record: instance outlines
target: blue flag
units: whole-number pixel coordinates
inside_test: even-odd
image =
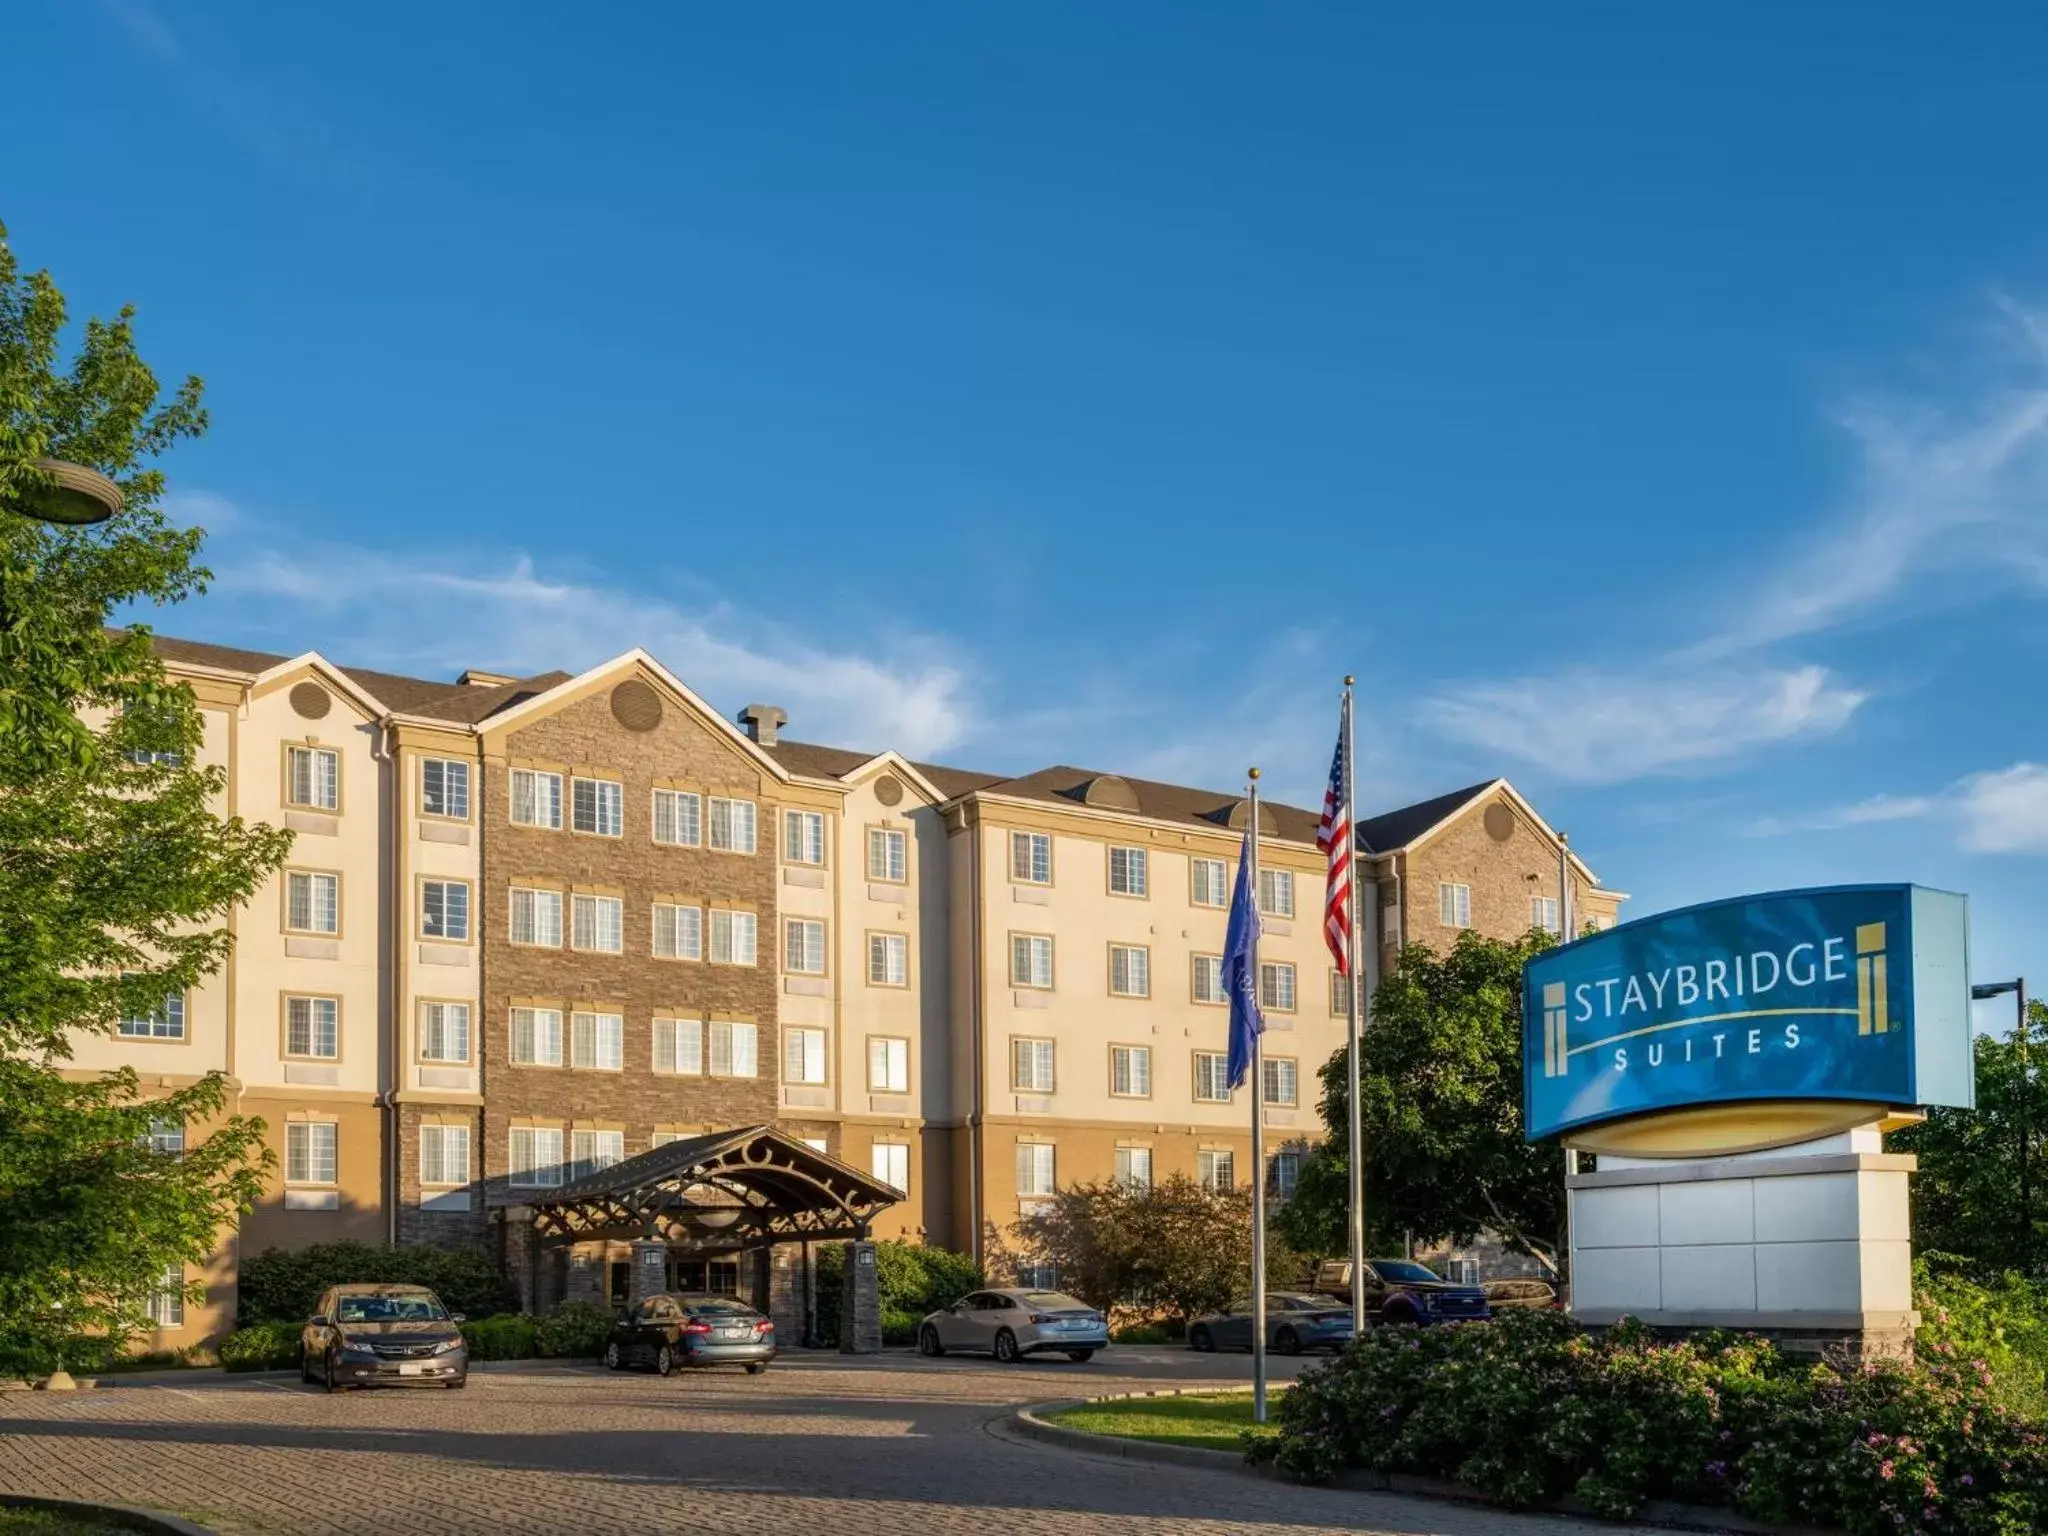
[[[1260,917],[1251,881],[1252,832],[1248,829],[1229,911],[1225,947],[1221,965],[1221,981],[1229,1004],[1228,1083],[1231,1092],[1242,1086],[1250,1072],[1255,1042],[1265,1027],[1258,1001],[1258,981],[1253,953],[1261,931]]]

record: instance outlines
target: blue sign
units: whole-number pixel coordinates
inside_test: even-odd
[[[1893,1106],[1974,1105],[1965,896],[1906,885],[1828,887],[1726,900],[1641,919],[1545,952],[1526,964],[1524,979],[1524,1121],[1530,1141],[1608,1121],[1702,1104],[1771,1100],[1840,1100]]]

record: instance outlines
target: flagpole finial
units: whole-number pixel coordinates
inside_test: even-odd
[[[1355,676],[1348,674],[1344,678],[1344,685],[1348,688],[1355,686]]]
[[[1561,831],[1558,835],[1559,841],[1562,846],[1569,846],[1569,835]]]
[[[1255,766],[1248,769],[1248,774],[1250,779],[1255,782],[1261,777],[1261,769]]]

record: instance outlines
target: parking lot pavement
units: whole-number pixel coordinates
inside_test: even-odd
[[[1013,1368],[959,1358],[790,1356],[760,1378],[725,1372],[659,1377],[545,1363],[477,1372],[465,1391],[356,1392],[332,1397],[292,1381],[218,1378],[76,1394],[0,1393],[0,1489],[166,1508],[228,1533],[441,1531],[782,1533],[855,1527],[885,1536],[1081,1536],[1207,1536],[1355,1531],[1445,1536],[1556,1536],[1617,1529],[1393,1497],[1298,1488],[1231,1474],[1098,1458],[999,1437],[990,1428],[1020,1403],[1160,1386],[1239,1385],[1250,1379],[1248,1358],[1120,1348],[1088,1365],[1037,1361]]]

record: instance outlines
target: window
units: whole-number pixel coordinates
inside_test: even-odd
[[[871,1145],[871,1172],[876,1179],[906,1193],[909,1189],[909,1146],[905,1144],[877,1142]]]
[[[580,778],[572,779],[572,830],[581,833],[614,837],[621,836],[623,831],[623,785],[615,781]]]
[[[1268,1187],[1274,1196],[1283,1201],[1289,1199],[1294,1192],[1298,1181],[1299,1165],[1299,1153],[1281,1152],[1272,1157]]]
[[[699,846],[702,840],[701,822],[702,798],[698,793],[657,788],[653,793],[653,840],[657,843],[678,846]]]
[[[624,1161],[623,1132],[618,1130],[573,1130],[571,1134],[571,1160],[570,1177],[577,1178]]]
[[[1329,1012],[1334,1017],[1349,1018],[1351,990],[1350,978],[1332,968],[1329,972]]]
[[[1260,1005],[1262,1009],[1278,1012],[1293,1012],[1296,1006],[1296,966],[1290,962],[1260,962]]]
[[[696,907],[657,902],[652,908],[652,952],[655,957],[687,960],[701,960],[703,956],[702,910]]]
[[[556,1187],[562,1183],[563,1134],[559,1128],[513,1127],[509,1134],[509,1184],[523,1187]]]
[[[1258,872],[1258,905],[1263,914],[1280,918],[1292,918],[1295,914],[1294,874],[1287,870],[1261,868]]]
[[[422,883],[422,937],[466,943],[470,936],[470,888],[467,882],[429,880]]]
[[[330,811],[338,810],[339,753],[332,749],[296,746],[286,748],[287,766],[287,788],[286,803],[291,806]]]
[[[1011,936],[1011,980],[1013,986],[1022,988],[1049,989],[1053,986],[1053,940],[1047,936],[1016,934]]]
[[[578,1068],[615,1071],[623,1069],[623,1016],[614,1013],[576,1012],[571,1014],[571,1066]]]
[[[469,1180],[470,1128],[465,1125],[445,1125],[427,1124],[420,1127],[420,1181],[422,1185],[451,1186],[466,1184]]]
[[[1020,832],[1013,832],[1011,838],[1011,867],[1012,879],[1017,882],[1042,885],[1051,883],[1051,839],[1049,834]]]
[[[824,816],[820,812],[789,810],[784,812],[784,856],[788,862],[811,865],[823,865],[825,861]]]
[[[1267,1058],[1263,1061],[1264,1103],[1276,1106],[1292,1106],[1298,1104],[1298,1069],[1295,1060],[1284,1058]]]
[[[1020,1143],[1017,1148],[1017,1191],[1020,1197],[1043,1197],[1055,1194],[1055,1146],[1047,1143]]]
[[[783,1031],[784,1053],[784,1078],[787,1083],[803,1085],[823,1084],[827,1081],[826,1050],[827,1035],[825,1030],[814,1028],[787,1028]]]
[[[1226,1053],[1196,1051],[1194,1055],[1194,1097],[1197,1101],[1215,1103],[1228,1102],[1231,1096],[1228,1084],[1228,1058]]]
[[[563,1062],[562,1015],[558,1009],[524,1007],[516,1007],[511,1010],[510,1038],[510,1056],[513,1063],[559,1067]]]
[[[1148,896],[1148,872],[1147,851],[1141,848],[1114,846],[1109,849],[1109,890],[1115,894],[1141,898]]]
[[[1197,1183],[1210,1190],[1220,1192],[1228,1191],[1235,1187],[1234,1168],[1234,1153],[1229,1150],[1202,1149],[1197,1151]]]
[[[516,825],[560,831],[562,825],[562,774],[530,769],[512,769],[510,777],[510,820]]]
[[[470,1004],[458,1002],[423,1002],[420,1008],[420,1056],[423,1061],[465,1063],[470,1060]]]
[[[897,987],[908,986],[907,935],[890,933],[873,933],[868,936],[868,980],[871,985]]]
[[[650,1134],[649,1146],[650,1150],[658,1148],[685,1139],[682,1133],[670,1131],[656,1131]]]
[[[909,1040],[900,1038],[870,1037],[868,1041],[868,1086],[872,1092],[905,1093],[909,1092]]]
[[[1191,900],[1194,905],[1215,908],[1227,908],[1229,898],[1227,865],[1223,860],[1207,858],[1193,858],[1191,862]]]
[[[1149,948],[1112,944],[1110,948],[1110,990],[1113,995],[1138,998],[1149,997]]]
[[[711,962],[748,966],[756,965],[757,943],[757,915],[752,912],[718,908],[711,911]]]
[[[1016,1267],[1017,1284],[1021,1287],[1048,1290],[1057,1290],[1059,1281],[1059,1273],[1057,1265],[1049,1262],[1036,1261],[1019,1263]]]
[[[709,800],[710,824],[710,848],[751,855],[756,851],[756,808],[754,802],[714,797]]]
[[[652,1066],[655,1073],[698,1076],[704,1073],[704,1036],[702,1020],[657,1018],[653,1022]]]
[[[1222,956],[1196,954],[1193,958],[1193,1001],[1200,1004],[1223,1004],[1227,1002],[1221,974]]]
[[[185,1127],[183,1119],[152,1118],[145,1141],[151,1150],[161,1155],[178,1157],[183,1155],[185,1144]]]
[[[1471,926],[1470,907],[1470,886],[1463,884],[1439,883],[1440,921],[1442,925],[1463,929]]]
[[[510,893],[510,942],[514,944],[559,948],[563,940],[562,892],[514,887]]]
[[[1152,1149],[1145,1147],[1117,1147],[1114,1156],[1115,1182],[1126,1189],[1145,1190],[1152,1187]]]
[[[424,814],[458,820],[467,820],[469,816],[470,784],[469,764],[462,761],[426,757],[422,762],[422,791],[421,804]]]
[[[1111,1046],[1111,1093],[1121,1097],[1149,1097],[1151,1093],[1151,1054],[1149,1046]]]
[[[572,947],[578,950],[620,954],[623,949],[623,899],[613,896],[577,894],[572,897]]]
[[[804,1137],[800,1138],[805,1145],[813,1150],[830,1156],[829,1144],[825,1138]]]
[[[1531,897],[1530,902],[1530,927],[1554,935],[1559,932],[1559,904],[1557,898],[1543,897]]]
[[[907,835],[899,829],[871,828],[867,832],[867,874],[870,881],[901,883],[907,881]]]
[[[339,875],[293,871],[287,873],[286,929],[293,932],[332,935],[338,934],[339,926],[338,901]]]
[[[286,1162],[285,1177],[287,1184],[331,1185],[336,1182],[337,1126],[330,1122],[294,1122],[286,1125]]]
[[[1018,1039],[1013,1041],[1013,1086],[1018,1092],[1049,1093],[1054,1092],[1055,1076],[1055,1045],[1050,1039]]]
[[[709,1027],[710,1060],[709,1071],[714,1077],[752,1078],[758,1076],[758,1029],[753,1023],[713,1020]]]
[[[786,920],[783,965],[785,971],[798,974],[822,975],[826,973],[825,926],[822,921],[801,919]]]
[[[166,1269],[148,1298],[147,1315],[153,1327],[160,1329],[178,1328],[184,1324],[184,1278],[182,1266],[172,1265]]]
[[[285,1052],[286,1056],[330,1060],[338,1059],[338,999],[324,997],[292,996],[285,999]]]
[[[183,994],[169,994],[158,1007],[145,1014],[124,1013],[118,1021],[117,1032],[121,1038],[140,1039],[184,1040],[186,1036],[186,1002]]]

